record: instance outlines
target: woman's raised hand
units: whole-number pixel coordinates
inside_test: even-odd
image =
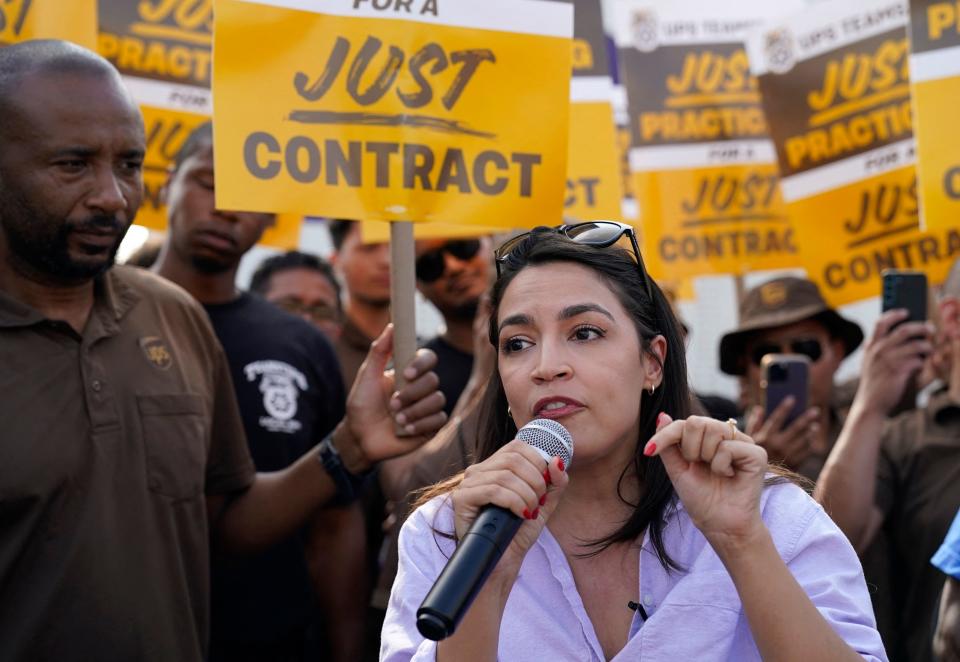
[[[462,539],[483,507],[492,504],[507,509],[525,520],[493,573],[508,577],[511,584],[518,572],[524,556],[539,534],[559,502],[562,492],[569,480],[562,461],[555,457],[548,462],[527,443],[515,440],[504,446],[485,461],[467,467],[463,480],[451,493],[457,539]]]
[[[644,448],[645,455],[660,457],[679,497],[694,523],[712,545],[750,539],[763,525],[759,508],[760,497],[768,464],[766,451],[746,435],[736,429],[735,423],[696,416],[674,421],[664,412],[657,418],[657,431]]]

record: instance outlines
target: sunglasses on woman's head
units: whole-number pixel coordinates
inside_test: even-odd
[[[444,275],[446,265],[445,253],[451,255],[461,261],[467,261],[473,259],[479,251],[481,246],[480,240],[474,239],[458,240],[449,241],[437,248],[421,255],[415,262],[415,270],[417,279],[425,283],[433,283]]]
[[[808,357],[811,362],[815,362],[822,356],[823,350],[821,343],[817,338],[807,338],[805,339],[794,339],[784,343],[766,342],[757,345],[751,350],[750,355],[752,362],[756,365],[760,367],[763,357],[769,354],[777,354],[786,353],[799,354]]]
[[[558,226],[552,229],[574,242],[599,248],[605,248],[616,244],[625,236],[629,238],[636,263],[648,297],[652,298],[650,278],[646,271],[636,238],[635,228],[627,224],[611,221],[589,221],[587,222]],[[501,274],[501,265],[505,263],[514,249],[533,233],[527,232],[509,239],[496,250],[494,255],[498,279]]]

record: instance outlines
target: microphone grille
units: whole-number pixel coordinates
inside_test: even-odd
[[[518,430],[517,438],[538,450],[548,460],[553,457],[560,457],[568,468],[573,456],[573,440],[569,432],[563,425],[552,419],[539,418],[531,421]]]

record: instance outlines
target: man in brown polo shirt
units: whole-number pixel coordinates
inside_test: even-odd
[[[41,41],[0,48],[0,332],[0,659],[5,661],[84,660],[203,660],[208,632],[208,544],[239,551],[259,549],[291,533],[317,508],[374,461],[408,451],[438,428],[443,419],[431,357],[423,354],[407,370],[410,383],[391,398],[391,382],[381,371],[389,358],[390,334],[383,335],[360,374],[347,414],[324,448],[323,465],[312,451],[281,473],[256,475],[249,457],[225,359],[201,308],[182,290],[141,270],[111,267],[116,250],[141,201],[145,143],[141,115],[111,65],[93,53],[65,42]],[[412,426],[410,440],[397,439],[392,430],[400,413]]]
[[[935,333],[928,323],[904,321],[907,311],[892,311],[882,315],[865,349],[859,386],[841,435],[826,463],[814,495],[850,539],[855,548],[862,552],[880,536],[887,539],[891,566],[886,577],[871,578],[878,591],[888,593],[895,608],[894,630],[884,640],[892,662],[925,662],[933,659],[931,648],[934,619],[944,577],[930,562],[960,506],[960,263],[955,264],[944,286],[937,310],[938,325]],[[906,387],[930,354],[946,387],[933,395],[925,408],[908,411],[889,421],[888,414],[899,402]]]
[[[727,374],[744,377],[748,406],[746,428],[756,441],[766,447],[771,461],[777,461],[815,481],[827,456],[841,429],[842,414],[835,405],[835,375],[843,360],[858,347],[864,336],[857,324],[841,316],[828,305],[813,282],[795,277],[782,277],[764,283],[748,291],[740,305],[738,328],[722,337],[720,345],[720,368]],[[789,425],[784,423],[793,403],[786,401],[765,420],[761,399],[761,358],[771,353],[802,354],[810,358],[809,388],[809,408]]]

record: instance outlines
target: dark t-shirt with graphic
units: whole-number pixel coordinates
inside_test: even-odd
[[[204,306],[226,353],[250,449],[257,470],[269,472],[286,468],[319,442],[344,416],[345,396],[338,363],[330,343],[320,331],[307,322],[247,293],[230,303]],[[302,536],[296,536],[254,557],[214,557],[212,565],[212,617],[211,660],[218,659],[218,644],[278,641],[307,626],[314,613],[314,602],[305,560]]]

